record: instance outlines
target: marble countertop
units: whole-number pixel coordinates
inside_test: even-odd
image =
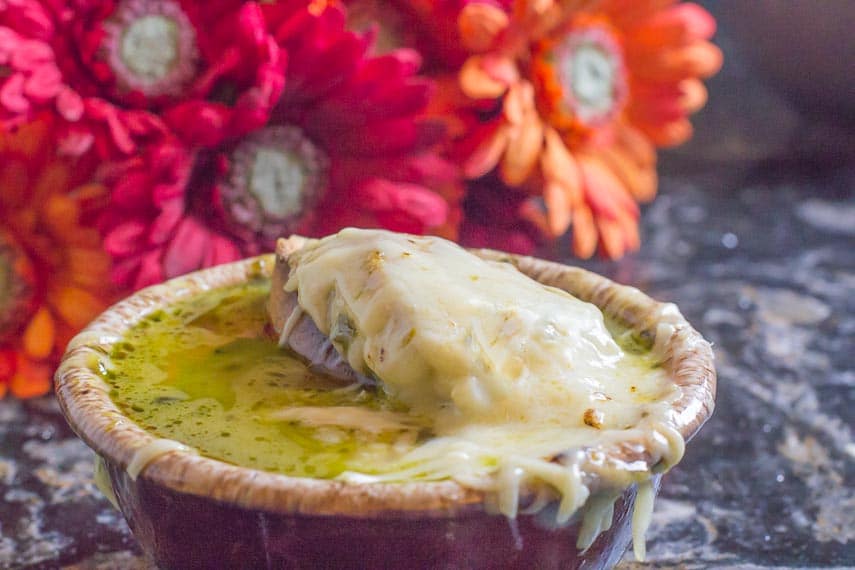
[[[661,196],[644,211],[644,246],[640,252],[619,262],[594,261],[584,265],[623,283],[634,284],[658,299],[677,303],[687,318],[716,346],[719,392],[716,415],[689,446],[684,460],[666,476],[648,536],[649,565],[637,564],[627,557],[620,568],[855,567],[855,217],[855,169],[851,166],[820,174],[786,171],[777,166],[738,172],[665,176]],[[92,484],[92,454],[67,428],[54,400],[47,398],[27,403],[0,400],[0,568],[149,568],[122,518]]]

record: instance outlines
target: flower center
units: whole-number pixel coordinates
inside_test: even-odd
[[[543,41],[537,48],[537,54],[533,68],[540,101],[558,125],[595,128],[609,122],[623,109],[627,94],[626,70],[620,45],[606,27],[596,25],[575,28],[559,39]]]
[[[171,0],[125,0],[115,11],[110,21],[105,22],[107,57],[119,85],[123,90],[138,91],[150,97],[179,94],[195,75],[198,56],[195,31],[190,21],[177,3]]]
[[[123,37],[121,45],[121,55],[129,69],[146,82],[154,83],[165,77],[173,66],[178,56],[178,32],[176,22],[165,17],[156,15],[149,15],[138,19],[127,28]]]
[[[293,151],[268,148],[257,149],[251,168],[249,183],[249,189],[258,199],[261,205],[268,214],[277,217],[284,217],[301,211],[305,181],[307,172],[301,160]]]
[[[311,142],[298,127],[291,126],[277,126],[265,128],[252,134],[239,144],[232,154],[232,162],[229,180],[222,187],[222,197],[228,216],[244,231],[249,230],[266,238],[272,239],[295,226],[311,208],[326,188],[328,179],[329,162],[325,153]]]
[[[0,342],[16,337],[22,325],[28,321],[34,308],[36,288],[34,268],[28,256],[12,235],[0,229]]]

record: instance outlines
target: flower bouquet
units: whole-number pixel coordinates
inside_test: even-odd
[[[711,42],[716,23],[701,6],[666,0],[286,0],[271,3],[230,0],[0,0],[0,367],[0,395],[33,396],[49,392],[52,369],[70,337],[111,302],[125,293],[190,271],[271,250],[276,237],[287,234],[322,235],[350,225],[441,236],[475,246],[526,253],[569,232],[574,255],[618,257],[639,247],[639,204],[656,195],[656,148],[684,143],[692,133],[687,117],[706,103],[703,79],[717,72],[723,56]]]

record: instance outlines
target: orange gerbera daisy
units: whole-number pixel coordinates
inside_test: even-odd
[[[655,147],[683,143],[693,132],[687,116],[706,104],[706,89],[700,80],[716,73],[722,62],[721,51],[708,41],[716,30],[713,18],[701,6],[669,0],[509,0],[502,2],[480,0],[465,5],[458,19],[460,38],[471,53],[459,73],[460,89],[470,98],[483,102],[496,101],[495,112],[471,132],[465,174],[475,179],[497,168],[502,182],[541,195],[547,209],[535,223],[557,237],[573,226],[573,251],[581,257],[590,257],[599,245],[606,256],[617,257],[638,247],[638,201],[650,200],[656,193]]]
[[[91,169],[55,156],[51,125],[40,119],[23,127],[15,135],[0,135],[0,398],[8,392],[22,398],[37,396],[49,392],[51,376],[60,355],[70,337],[106,307],[114,292],[110,286],[109,257],[101,249],[99,235],[95,229],[86,225],[96,209],[107,197],[102,187],[89,184],[76,185]]]

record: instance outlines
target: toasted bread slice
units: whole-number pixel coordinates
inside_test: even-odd
[[[280,346],[289,349],[304,359],[313,371],[350,383],[374,384],[373,380],[356,372],[339,352],[329,337],[322,333],[308,314],[301,309],[298,302],[298,292],[287,292],[285,288],[291,269],[289,262],[290,255],[300,249],[309,240],[298,236],[293,236],[287,239],[278,240],[276,250],[276,260],[272,276],[270,296],[268,302],[268,313],[274,329],[279,336]]]

